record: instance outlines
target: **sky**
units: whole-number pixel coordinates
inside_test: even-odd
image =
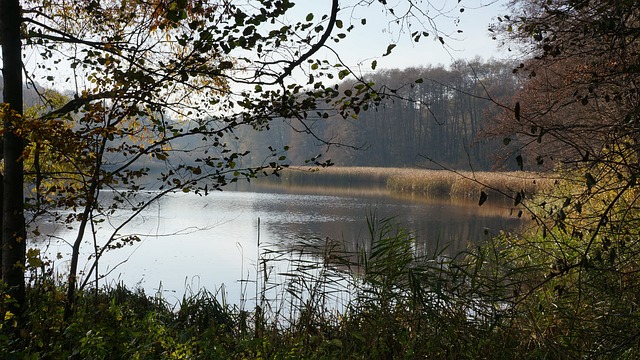
[[[331,47],[340,55],[340,59],[361,75],[371,72],[371,62],[375,59],[378,65],[376,69],[415,67],[433,65],[448,65],[455,59],[469,59],[479,56],[484,59],[495,58],[501,59],[508,58],[510,54],[498,49],[498,42],[492,39],[487,29],[496,17],[505,13],[504,7],[507,0],[411,0],[417,5],[433,20],[431,24],[420,24],[418,19],[413,19],[411,29],[407,29],[407,24],[395,24],[388,8],[394,9],[396,15],[404,12],[410,0],[386,0],[387,10],[378,0],[340,0],[341,9],[339,18],[345,24],[343,30],[335,29],[333,33],[342,32],[351,24],[355,25],[354,30],[348,33],[346,38],[337,44],[330,40]],[[287,16],[290,22],[304,21],[308,13],[313,13],[316,21],[330,12],[331,0],[296,0],[296,5]],[[411,41],[410,32],[426,30],[431,34],[417,43]],[[325,58],[337,63],[335,55],[329,49],[323,49],[312,58]],[[33,53],[28,53],[27,58],[27,68],[32,69],[36,60]],[[442,45],[437,39],[433,30],[434,25],[445,39],[446,46]],[[382,56],[390,43],[398,44],[389,56]],[[366,25],[362,25],[362,19],[366,19]]]
[[[398,24],[391,22],[392,18],[376,0],[371,0],[372,4],[366,7],[352,7],[358,0],[343,0],[341,4],[341,18],[346,26],[350,21],[357,26],[343,41],[332,46],[340,55],[343,61],[352,66],[361,65],[360,69],[365,72],[370,70],[371,61],[375,58],[379,68],[400,68],[433,65],[448,65],[455,59],[469,59],[478,56],[485,59],[494,58],[500,59],[509,58],[510,54],[503,49],[499,49],[497,40],[492,40],[487,29],[496,17],[505,13],[505,0],[450,0],[413,1],[428,11],[427,15],[433,17],[433,23],[444,38],[447,46],[443,46],[434,35],[430,23],[423,27],[414,19],[411,30],[402,29]],[[316,18],[330,12],[331,0],[298,0],[295,13],[303,16],[310,12],[316,14]],[[430,32],[430,36],[422,39],[417,43],[410,41],[410,33],[425,28]],[[395,13],[400,14],[406,7],[407,0],[388,0],[388,6],[396,9]],[[390,43],[397,43],[390,56],[381,57]],[[360,18],[366,18],[366,25],[361,26]],[[328,58],[333,57],[329,51],[325,51]]]

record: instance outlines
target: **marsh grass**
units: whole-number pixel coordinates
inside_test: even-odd
[[[286,248],[262,248],[255,265],[262,274],[255,280],[258,287],[253,310],[224,303],[223,291],[200,290],[186,294],[177,308],[158,296],[150,297],[138,290],[131,290],[119,284],[98,290],[81,292],[74,317],[68,324],[62,321],[64,286],[43,275],[29,289],[30,299],[26,313],[28,326],[17,339],[10,319],[4,318],[0,340],[0,358],[183,359],[513,359],[618,358],[633,359],[640,355],[640,318],[638,311],[640,280],[637,263],[640,243],[628,241],[629,236],[637,236],[637,229],[627,229],[624,242],[610,234],[609,243],[598,242],[589,261],[569,267],[562,260],[570,261],[583,253],[587,244],[566,231],[555,229],[545,237],[539,233],[518,236],[505,234],[453,257],[417,251],[414,235],[395,219],[379,219],[372,215],[368,219],[369,234],[354,251],[345,251],[341,242],[330,239],[304,239]],[[4,296],[0,301],[0,309],[8,299]],[[275,265],[285,261],[284,269]]]
[[[30,287],[31,300],[26,314],[31,320],[23,338],[13,338],[4,330],[0,339],[0,357],[9,358],[178,359],[182,358],[199,359],[239,358],[254,359],[385,359],[433,357],[440,358],[476,358],[491,351],[485,347],[478,348],[475,340],[495,336],[483,318],[468,316],[485,306],[469,287],[469,273],[451,266],[451,260],[439,254],[417,255],[414,236],[393,219],[376,219],[373,215],[368,221],[369,235],[356,251],[346,252],[339,242],[328,239],[305,239],[286,249],[263,249],[256,265],[261,272],[255,308],[246,310],[225,303],[222,293],[203,290],[186,294],[176,308],[158,295],[150,297],[138,290],[131,290],[120,284],[94,291],[81,291],[74,316],[68,324],[62,321],[62,301],[65,285],[47,281]],[[288,266],[281,270],[273,264],[287,260]],[[11,321],[2,322],[3,330],[11,328]]]
[[[261,184],[267,184],[289,186],[316,187],[385,189],[395,193],[408,193],[417,194],[427,197],[450,197],[456,199],[479,199],[482,192],[488,194],[490,200],[498,200],[511,199],[518,193],[532,195],[549,190],[556,180],[545,174],[525,172],[478,172],[400,168],[352,167],[331,167],[319,170],[311,168],[299,167],[292,167],[284,170],[279,178],[272,177],[259,180]]]

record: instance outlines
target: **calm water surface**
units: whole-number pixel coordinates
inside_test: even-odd
[[[430,254],[445,246],[447,252],[451,254],[500,231],[514,229],[522,223],[507,206],[479,206],[475,203],[457,203],[419,198],[390,196],[383,191],[352,191],[328,192],[315,189],[302,190],[297,193],[262,189],[262,191],[230,191],[210,193],[206,198],[191,194],[172,194],[160,200],[120,232],[120,234],[137,234],[142,241],[131,246],[111,251],[102,258],[99,265],[100,273],[109,275],[101,282],[111,284],[120,281],[130,286],[141,286],[149,295],[160,291],[168,300],[181,298],[186,291],[204,288],[214,291],[224,285],[229,303],[237,303],[242,293],[255,294],[253,283],[238,281],[255,279],[255,271],[258,254],[258,240],[261,248],[272,247],[286,248],[300,239],[329,238],[343,241],[347,249],[354,249],[368,237],[367,216],[374,212],[378,218],[395,216],[398,221],[414,231],[420,251]],[[53,258],[59,253],[62,257],[54,261],[59,272],[65,272],[70,256],[70,247],[65,241],[71,241],[76,235],[75,230],[55,229],[56,238],[37,243]],[[97,227],[97,241],[106,239],[123,218],[115,217]],[[83,246],[83,261],[87,264],[94,243],[88,240]]]

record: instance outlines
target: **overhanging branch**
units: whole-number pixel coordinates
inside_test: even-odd
[[[288,76],[290,76],[293,70],[300,65],[324,46],[326,42],[329,38],[332,32],[337,19],[337,15],[339,10],[339,0],[333,0],[332,5],[331,13],[329,21],[327,28],[320,38],[318,42],[315,44],[305,53],[296,60],[291,62],[288,67],[285,68],[283,73],[278,77],[274,83],[282,83],[284,79]]]

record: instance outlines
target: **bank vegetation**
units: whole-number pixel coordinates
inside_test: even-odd
[[[342,188],[385,189],[391,193],[412,194],[429,198],[448,198],[462,200],[479,200],[484,192],[490,200],[501,201],[514,200],[519,194],[531,197],[536,194],[551,189],[559,180],[558,175],[549,172],[541,173],[518,171],[505,172],[436,170],[415,168],[353,167],[340,167],[334,166],[322,169],[311,167],[298,166],[286,168],[281,172],[279,177],[260,178],[257,184],[290,187],[303,187]]]

